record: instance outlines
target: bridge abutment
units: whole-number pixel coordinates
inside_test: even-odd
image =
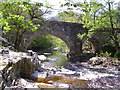
[[[82,56],[80,56],[82,53],[82,42],[80,41],[76,42],[74,42],[72,46],[70,46],[69,50],[70,48],[70,50],[68,54],[67,55],[68,58],[70,62],[73,62],[80,61],[80,57]]]

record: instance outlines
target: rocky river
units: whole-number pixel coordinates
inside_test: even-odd
[[[25,77],[24,76],[27,71],[23,70],[24,71],[22,77],[20,76],[14,79],[12,79],[12,83],[8,84],[5,84],[4,87],[5,89],[10,88],[69,88],[73,89],[78,88],[115,88],[119,90],[120,88],[120,70],[119,63],[111,65],[110,63],[104,65],[103,62],[104,64],[105,59],[104,59],[102,63],[94,60],[99,59],[95,57],[91,58],[88,62],[80,62],[72,63],[66,60],[66,56],[64,55],[65,56],[58,54],[60,55],[48,55],[49,53],[42,55],[37,54],[37,61],[39,62],[39,66],[41,66],[36,68],[38,69],[33,69],[33,70],[29,72],[29,78]],[[0,70],[3,71],[6,66],[7,66],[9,62],[16,62],[20,60],[24,57],[25,58],[31,58],[31,62],[32,62],[32,58],[33,56],[28,55],[28,52],[19,52],[12,50],[11,50],[7,47],[2,47],[0,52]],[[29,71],[33,67],[28,67],[24,65],[27,70]],[[0,80],[2,84],[3,80],[2,76],[4,76],[5,75],[0,75]],[[3,48],[5,51],[5,53],[2,53]],[[20,67],[16,69],[18,69],[22,67],[22,66]],[[29,55],[31,51],[29,51]],[[99,61],[102,60],[101,58]],[[109,63],[107,62],[105,62],[105,63]],[[109,60],[108,58],[107,60]],[[59,57],[60,56],[62,57]],[[33,71],[35,72],[32,72]],[[30,73],[31,72],[33,73]],[[9,80],[8,81],[9,83]],[[2,86],[1,87],[2,89]]]

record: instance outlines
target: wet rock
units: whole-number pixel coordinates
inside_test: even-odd
[[[35,83],[31,83],[31,81],[26,79],[20,78],[16,80],[16,85],[14,86],[17,86],[13,88],[22,88],[23,89],[24,88],[38,88],[37,85],[40,85],[38,83],[34,84]],[[21,89],[20,89],[20,90],[21,90]]]
[[[69,84],[60,83],[58,87],[61,88],[69,88]]]
[[[41,72],[35,71],[31,76],[38,78],[46,78],[46,76],[47,72]]]
[[[27,86],[28,83],[25,79],[21,78],[22,79],[18,79],[17,81],[19,84],[18,85],[19,87],[23,87]]]
[[[15,52],[15,48],[13,46],[8,46],[8,47],[10,50],[14,50]]]
[[[0,42],[4,42],[7,43],[8,42],[7,39],[0,37]]]
[[[0,54],[4,55],[5,54],[9,54],[9,48],[0,46]]]
[[[74,64],[69,62],[65,67],[66,68],[70,70],[76,71],[75,70],[75,65]]]

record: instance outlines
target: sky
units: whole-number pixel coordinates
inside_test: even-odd
[[[66,1],[64,0],[32,0],[32,2],[39,2],[44,3],[44,2],[49,4],[52,5],[53,11],[54,12],[50,14],[52,15],[46,15],[46,19],[47,17],[48,19],[52,17],[56,17],[58,13],[58,12],[63,11],[67,9],[67,7],[65,8],[66,7],[62,8],[60,7],[62,3],[63,4],[66,3],[67,0]],[[120,0],[111,0],[114,1],[116,3],[118,3]],[[84,2],[84,0],[73,0],[76,1]],[[104,2],[104,0],[99,0],[102,2]],[[89,2],[91,0],[85,0]]]
[[[56,7],[60,6],[61,3],[65,3],[65,0],[31,0],[34,2],[48,2],[48,3],[56,6]],[[111,0],[115,2],[116,2],[116,3],[120,1],[120,0]],[[80,0],[82,2],[85,0]],[[105,0],[100,0],[101,2]],[[78,0],[73,0],[76,1],[80,1]],[[87,0],[85,1],[89,1],[91,0]],[[67,1],[68,0],[66,0],[66,1]]]

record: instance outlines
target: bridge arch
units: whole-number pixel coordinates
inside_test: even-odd
[[[27,49],[27,48],[30,44],[35,38],[40,36],[43,35],[48,34],[52,35],[61,39],[65,42],[69,49],[70,50],[68,54],[67,55],[67,56],[69,60],[74,62],[75,61],[81,61],[82,58],[83,60],[82,44],[82,40],[79,39],[77,35],[78,35],[78,33],[82,34],[87,33],[87,29],[84,28],[82,24],[74,23],[65,22],[53,21],[49,21],[45,23],[41,25],[41,26],[38,30],[34,32],[30,31],[26,32],[25,36],[24,34],[24,39],[22,44],[21,44],[22,46],[21,51],[23,48],[23,50]],[[39,22],[35,22],[35,24],[40,24]]]

